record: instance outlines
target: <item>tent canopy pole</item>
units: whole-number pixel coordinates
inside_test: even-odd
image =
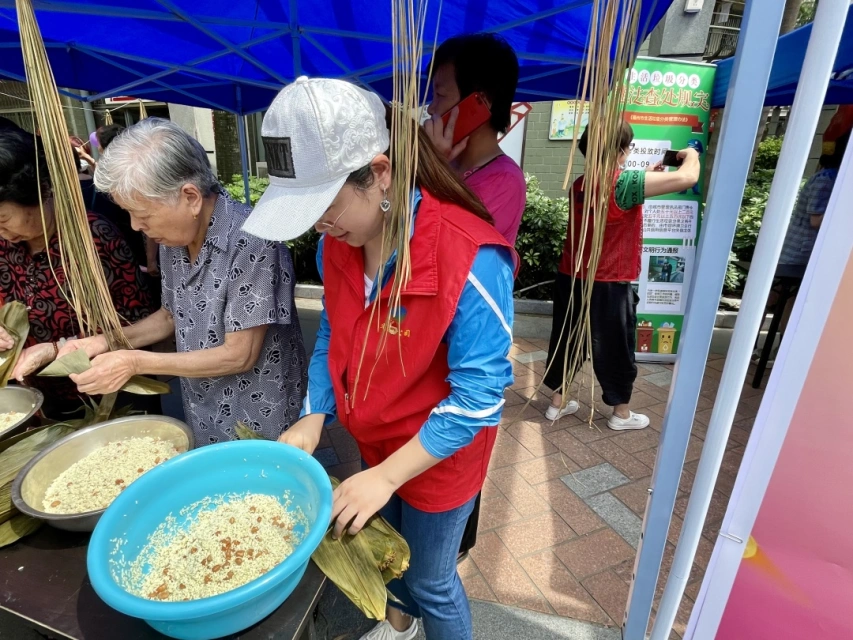
[[[729,434],[750,362],[752,346],[765,316],[765,304],[771,287],[784,240],[821,111],[833,64],[842,36],[849,0],[823,0],[818,7],[788,124],[737,320],[722,375],[674,559],[652,632],[651,640],[667,640],[687,583],[728,441]]]
[[[746,6],[721,132],[697,256],[697,269],[691,284],[681,343],[678,351],[673,381],[663,422],[655,468],[645,515],[623,631],[623,640],[641,640],[645,638],[674,506],[702,383],[719,301],[749,166],[752,148],[769,79],[784,3],[778,2],[757,3],[749,2]]]

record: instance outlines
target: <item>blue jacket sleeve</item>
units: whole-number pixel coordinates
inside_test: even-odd
[[[320,314],[320,324],[312,357],[309,364],[308,371],[309,379],[307,392],[300,415],[302,417],[311,414],[321,413],[327,415],[326,424],[334,421],[337,412],[333,387],[328,366],[328,354],[331,331],[325,307],[325,300],[323,297],[323,308]],[[317,249],[316,260],[318,271],[322,281],[323,275],[323,238],[321,237]]]
[[[471,442],[482,427],[498,426],[503,411],[505,388],[512,383],[513,377],[509,354],[512,343],[513,303],[513,264],[509,252],[499,247],[486,246],[481,248],[476,257],[459,301],[456,313],[445,336],[448,352],[450,395],[435,408],[419,432],[420,442],[431,456],[444,459]]]

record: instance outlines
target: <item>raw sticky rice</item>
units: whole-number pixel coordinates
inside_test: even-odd
[[[262,576],[291,555],[307,533],[307,520],[300,508],[291,509],[287,497],[282,501],[273,496],[248,492],[204,499],[183,509],[181,515],[196,514],[184,520],[183,527],[171,514],[151,535],[137,558],[128,564],[121,562],[118,580],[132,594],[149,599],[165,601],[188,601],[214,596],[237,588]]]
[[[75,463],[55,479],[46,492],[43,502],[44,511],[49,513],[66,514],[82,513],[106,508],[128,486],[148,470],[178,454],[173,442],[149,437],[135,437],[103,445]]]

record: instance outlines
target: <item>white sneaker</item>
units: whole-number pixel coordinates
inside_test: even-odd
[[[553,421],[555,421],[565,416],[575,414],[579,409],[579,403],[571,399],[563,409],[553,406],[549,406],[545,413],[546,419]]]
[[[418,620],[414,619],[409,629],[401,632],[394,629],[392,625],[386,620],[378,624],[370,631],[362,636],[360,640],[412,640],[416,637],[418,630]]]
[[[624,430],[637,430],[649,427],[650,421],[646,415],[630,412],[630,418],[621,418],[615,415],[612,415],[608,422],[608,426],[610,429],[619,431]]]

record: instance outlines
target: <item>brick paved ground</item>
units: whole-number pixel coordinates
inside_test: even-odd
[[[516,339],[513,350],[515,383],[506,393],[507,403],[484,490],[478,544],[459,570],[470,597],[607,625],[618,625],[622,619],[672,374],[670,366],[641,365],[631,408],[650,416],[651,427],[641,431],[615,433],[607,428],[605,416],[596,411],[592,426],[588,422],[591,400],[588,371],[584,388],[579,389],[580,412],[552,424],[541,414],[550,402],[548,396],[535,392],[545,370],[545,341]],[[721,523],[762,393],[745,385],[695,564],[673,635],[683,632]],[[712,355],[708,363],[662,569],[662,577],[669,571],[724,362],[723,358]],[[359,454],[353,441],[342,428],[332,428],[325,434],[317,455],[337,476],[347,476],[359,469]],[[597,397],[596,409],[604,408]]]

